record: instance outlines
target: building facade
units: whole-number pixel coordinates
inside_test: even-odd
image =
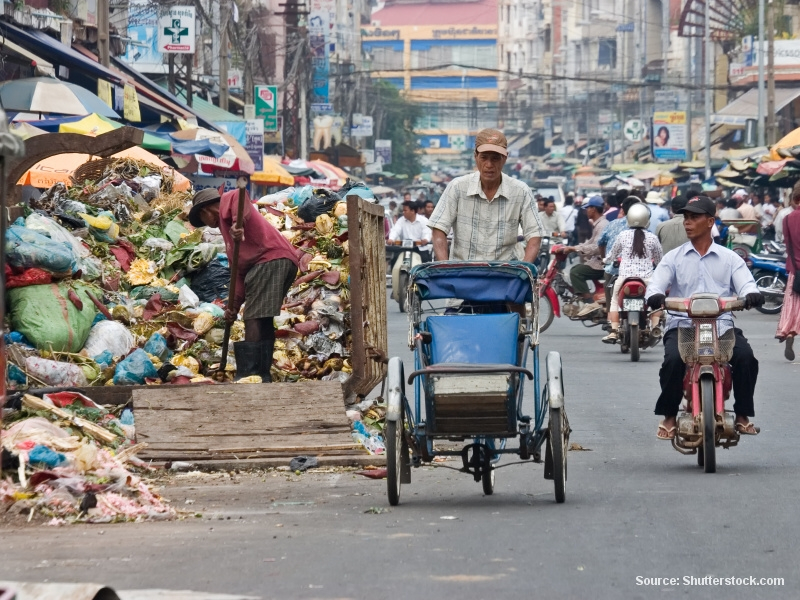
[[[372,25],[362,29],[362,51],[373,78],[387,81],[401,90],[405,98],[424,105],[422,121],[417,124],[418,141],[428,164],[466,163],[469,159],[477,131],[485,127],[496,127],[498,123],[498,0],[479,0],[455,2],[408,2],[400,0],[391,2],[372,14]]]

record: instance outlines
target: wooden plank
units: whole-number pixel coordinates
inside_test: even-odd
[[[341,383],[310,380],[309,382],[215,386],[165,386],[136,388],[132,393],[138,440],[147,442],[149,446],[141,455],[146,460],[206,460],[221,456],[234,458],[254,453],[276,457],[323,454],[357,454],[361,451],[353,441],[343,402]]]

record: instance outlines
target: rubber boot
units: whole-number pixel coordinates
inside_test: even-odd
[[[271,367],[273,363],[273,358],[275,339],[273,338],[259,342],[261,358],[259,374],[261,375],[262,383],[267,383],[272,382],[271,373]]]
[[[252,375],[261,375],[262,354],[261,349],[262,342],[252,342],[240,341],[233,344],[236,363],[236,381]]]

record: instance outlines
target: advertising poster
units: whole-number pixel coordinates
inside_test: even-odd
[[[259,172],[263,170],[264,136],[264,123],[263,119],[254,119],[246,121],[246,139],[245,148],[248,154],[253,161],[255,166],[255,171]]]
[[[330,50],[330,46],[333,37],[332,31],[335,21],[335,0],[311,0],[309,8],[308,25],[309,42],[311,49],[313,74],[312,79],[312,95],[311,102],[317,104],[329,102]]]
[[[174,6],[163,9],[159,17],[158,42],[160,51],[164,53],[182,53],[193,54],[195,50],[195,19],[196,15],[194,6]]]
[[[687,120],[685,111],[666,111],[662,112],[654,112],[651,135],[651,144],[653,159],[658,160],[669,161],[686,160],[688,155],[687,148]]]
[[[392,163],[392,140],[384,140],[376,139],[374,145],[375,158],[381,161],[383,165],[388,165]]]

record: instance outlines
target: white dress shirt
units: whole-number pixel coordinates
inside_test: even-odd
[[[666,254],[655,270],[646,290],[646,299],[658,293],[677,298],[687,298],[696,293],[713,293],[723,297],[737,296],[742,297],[750,293],[759,293],[752,274],[741,257],[733,251],[713,243],[705,255],[701,257],[690,241],[682,245]],[[686,315],[679,313],[675,315],[668,314],[665,331],[678,326],[690,326],[691,322]],[[718,320],[720,335],[733,326],[733,318],[731,313],[723,313]]]
[[[413,222],[409,221],[404,217],[400,217],[393,226],[389,234],[389,241],[400,241],[408,239],[413,240],[423,240],[431,242],[432,236],[432,230],[427,226],[428,220],[424,217],[417,215]],[[432,247],[431,243],[426,244],[418,248],[422,251],[430,251]]]

